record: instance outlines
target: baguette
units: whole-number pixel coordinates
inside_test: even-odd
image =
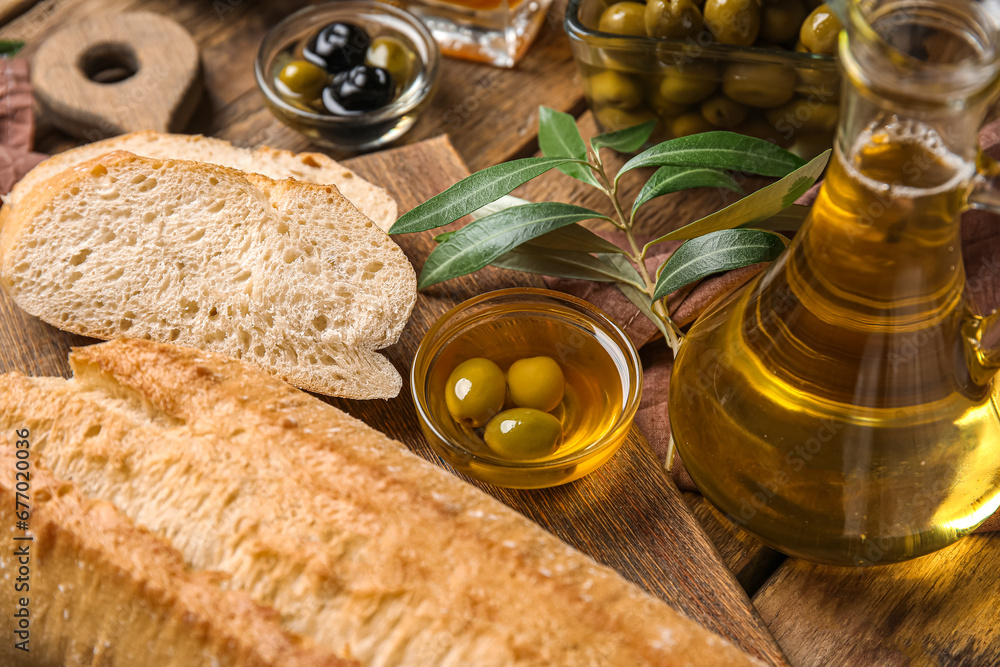
[[[217,573],[186,571],[181,555],[164,540],[136,526],[111,505],[83,497],[75,485],[32,463],[29,455],[27,473],[17,480],[29,480],[29,491],[19,500],[31,509],[29,534],[19,530],[16,535],[35,538],[12,542],[0,554],[4,580],[0,589],[0,604],[8,623],[17,624],[0,643],[0,663],[7,665],[156,665],[160,667],[187,667],[204,664],[226,666],[349,667],[358,663],[344,660],[283,629],[274,610],[260,606],[243,593],[222,590],[219,585],[226,577]],[[0,520],[3,526],[15,527],[15,447],[0,447]]]
[[[192,568],[225,572],[230,586],[277,610],[286,629],[310,637],[322,648],[371,666],[456,666],[739,665],[753,662],[727,642],[689,620],[480,491],[410,453],[405,447],[332,407],[232,359],[187,348],[130,340],[118,340],[73,351],[74,380],[30,379],[15,373],[0,376],[0,428],[31,428],[35,460],[75,483],[90,498],[111,502],[136,523],[168,538]]]
[[[387,191],[366,181],[346,167],[320,153],[294,153],[264,146],[253,150],[237,147],[224,140],[197,135],[172,134],[153,131],[141,131],[99,141],[60,153],[40,163],[23,177],[5,199],[5,205],[14,207],[33,189],[66,169],[113,151],[122,150],[149,158],[186,160],[210,163],[258,174],[277,180],[290,178],[309,183],[336,186],[343,196],[380,228],[387,231],[397,217],[397,205]]]
[[[117,151],[67,169],[0,214],[0,284],[22,309],[66,331],[103,339],[124,335],[198,347],[241,358],[295,385],[321,393],[352,398],[388,398],[398,394],[403,380],[387,359],[374,351],[397,341],[416,299],[416,279],[412,266],[399,248],[332,187],[277,180],[205,163],[152,159]]]

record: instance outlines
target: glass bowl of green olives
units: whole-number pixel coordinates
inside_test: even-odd
[[[831,147],[839,115],[840,77],[836,56],[840,23],[833,11],[819,0],[642,0],[618,2],[611,0],[570,0],[565,17],[565,26],[591,108],[601,131],[610,131],[657,120],[651,143],[711,130],[729,130],[771,141],[808,159]]]
[[[509,488],[543,488],[571,482],[595,470],[615,453],[627,436],[641,397],[642,373],[637,351],[619,327],[593,305],[570,295],[544,289],[520,288],[494,291],[463,302],[442,316],[428,331],[417,350],[410,376],[412,396],[425,438],[440,456],[462,473],[485,482]]]
[[[276,118],[320,145],[346,151],[368,150],[391,142],[410,129],[430,101],[436,85],[440,58],[439,48],[425,25],[415,16],[385,3],[368,0],[346,0],[309,6],[290,15],[268,32],[258,50],[255,66],[256,81]]]

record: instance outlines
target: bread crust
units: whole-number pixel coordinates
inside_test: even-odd
[[[10,633],[0,645],[0,662],[6,665],[80,665],[189,667],[208,664],[229,667],[293,666],[298,667],[356,667],[358,663],[344,660],[283,629],[274,610],[256,604],[243,593],[222,590],[218,585],[226,579],[221,573],[188,572],[179,553],[164,540],[135,525],[110,504],[86,499],[72,482],[58,478],[37,463],[29,468],[30,492],[20,499],[30,507],[30,532],[16,531],[15,535],[32,537],[0,550],[0,569],[3,573],[0,603],[8,619],[20,607],[19,597],[28,600],[28,652],[17,649]],[[15,527],[15,448],[4,445],[0,450],[0,525]],[[16,592],[13,580],[20,568],[14,549],[26,551],[27,573],[24,591]],[[16,385],[25,381],[23,377],[7,376],[4,381]]]
[[[192,566],[226,571],[230,584],[275,607],[289,626],[330,650],[378,665],[538,665],[740,665],[754,662],[730,645],[480,491],[410,453],[402,446],[340,411],[236,361],[202,351],[135,340],[118,340],[75,350],[71,359],[76,377],[69,392],[57,392],[40,385],[21,389],[18,405],[4,408],[8,421],[21,420],[45,436],[36,454],[60,474],[72,477],[90,497],[112,498],[125,514],[166,535]],[[124,396],[141,408],[118,409],[100,397]],[[15,389],[9,376],[0,378],[0,406]],[[105,426],[97,436],[85,437],[86,426],[95,419]],[[57,424],[51,415],[78,415]],[[215,542],[207,546],[201,536],[213,534]]]
[[[386,232],[397,218],[397,204],[387,191],[365,180],[343,165],[323,154],[311,152],[298,153],[262,146],[253,150],[237,147],[222,139],[197,135],[173,134],[147,130],[113,137],[56,154],[38,165],[18,182],[5,200],[12,208],[32,189],[60,172],[77,164],[116,150],[124,150],[143,156],[162,159],[181,159],[208,162],[261,174],[280,180],[291,177],[304,182],[336,186],[341,193]],[[204,159],[207,154],[216,159]]]

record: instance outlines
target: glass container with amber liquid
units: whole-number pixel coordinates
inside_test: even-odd
[[[676,357],[669,407],[676,445],[697,487],[727,516],[766,543],[791,555],[829,564],[860,565],[901,561],[945,547],[968,533],[1000,507],[1000,418],[994,377],[1000,356],[984,342],[997,337],[997,316],[981,317],[966,297],[960,233],[960,214],[970,206],[999,209],[994,164],[978,152],[977,134],[1000,82],[1000,4],[994,0],[861,0],[845,8],[847,30],[841,35],[840,56],[845,73],[843,112],[830,168],[811,214],[785,253],[761,276],[695,324]]]

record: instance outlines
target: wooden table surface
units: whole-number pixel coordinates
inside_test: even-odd
[[[691,600],[683,610],[773,664],[782,663],[781,650],[792,665],[1000,665],[1000,534],[974,536],[938,553],[909,563],[858,570],[834,568],[785,558],[734,527],[697,494],[683,493],[687,512],[668,481],[636,494],[628,485],[629,474],[656,466],[641,438],[632,437],[619,464],[605,476],[624,483],[620,493],[636,530],[621,540],[635,539],[653,550],[658,540],[685,540],[729,569],[715,575],[721,590],[738,580],[760,614],[744,611],[736,598],[684,586],[704,576],[651,569],[640,572],[613,558],[615,544],[587,551],[666,600],[683,592]],[[222,137],[242,146],[267,145],[295,150],[316,148],[276,121],[266,109],[253,81],[252,60],[258,43],[269,27],[306,2],[251,0],[0,0],[0,38],[25,39],[27,58],[53,30],[86,17],[140,9],[169,15],[190,31],[200,48],[206,91],[186,131]],[[454,60],[445,60],[438,93],[430,109],[397,147],[446,134],[448,138],[415,147],[407,157],[457,155],[447,163],[427,163],[439,188],[469,170],[537,152],[537,110],[540,103],[576,115],[583,133],[595,131],[561,24],[565,1],[556,0],[537,40],[517,69],[505,70]],[[644,223],[650,229],[664,229],[704,213],[723,203],[714,195],[664,197]],[[545,505],[560,494],[537,494],[525,503],[521,492],[497,495],[586,552],[588,538],[554,522]],[[532,195],[593,205],[588,194],[570,180],[553,174],[531,188]],[[35,149],[52,153],[78,144],[39,118]],[[394,156],[388,152],[353,161],[352,166],[375,180]],[[48,368],[37,360],[58,359],[72,339],[34,349],[36,368]],[[671,530],[686,529],[686,534],[648,534],[663,513],[670,514]],[[717,549],[702,545],[699,524]],[[724,614],[731,603],[733,627],[727,629]],[[573,490],[580,502],[601,503]],[[649,505],[649,498],[665,498],[660,506]],[[2,337],[22,334],[7,328]],[[364,409],[345,405],[353,413]]]

